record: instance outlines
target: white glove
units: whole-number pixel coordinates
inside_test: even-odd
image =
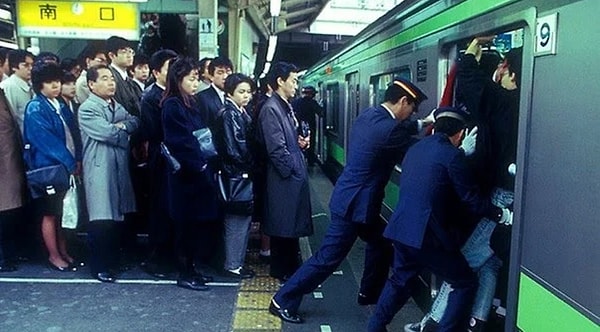
[[[512,225],[513,221],[513,212],[506,208],[502,208],[502,214],[501,219],[497,222],[500,224],[508,226]]]
[[[435,119],[434,114],[437,109],[435,107],[428,115],[428,116],[423,119],[424,123],[427,124],[435,123]]]
[[[511,163],[508,167],[508,173],[513,176],[517,175],[516,174],[516,165],[515,163]]]
[[[469,156],[473,154],[475,152],[478,127],[476,125],[472,130],[466,129],[465,134],[465,136],[462,141],[460,148],[464,151],[465,155],[465,156]]]

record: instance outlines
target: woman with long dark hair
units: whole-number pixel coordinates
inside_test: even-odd
[[[203,152],[197,138],[194,134],[200,131],[206,131],[206,125],[200,112],[196,107],[193,97],[199,85],[199,74],[196,61],[191,58],[177,58],[169,67],[165,92],[162,102],[164,142],[171,154],[180,164],[181,168],[175,173],[169,172],[167,183],[167,192],[169,213],[175,224],[175,245],[179,274],[177,286],[194,290],[209,290],[205,283],[211,279],[195,272],[193,262],[198,252],[208,249],[199,247],[213,241],[204,237],[208,234],[213,234],[205,229],[214,227],[215,222],[219,217],[219,206],[213,172],[208,164],[210,156]]]

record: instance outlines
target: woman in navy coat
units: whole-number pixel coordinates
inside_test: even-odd
[[[205,290],[209,288],[203,284],[208,279],[194,272],[193,261],[199,243],[205,243],[210,240],[199,238],[204,234],[211,234],[203,229],[212,226],[219,216],[219,204],[213,172],[208,165],[208,157],[201,151],[199,143],[193,133],[206,127],[198,110],[194,108],[192,98],[199,85],[197,64],[192,58],[178,58],[169,68],[166,88],[162,102],[164,142],[175,159],[181,164],[181,168],[175,173],[169,173],[167,181],[167,190],[169,213],[175,224],[175,242],[179,273],[178,286],[194,290]]]

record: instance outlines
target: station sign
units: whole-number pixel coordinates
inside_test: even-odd
[[[95,39],[104,40],[113,35],[117,35],[130,40],[139,40],[140,29],[138,5],[134,3],[100,2],[82,1],[49,1],[27,0],[17,0],[16,4],[17,20],[17,34],[22,37],[56,38],[73,39]]]

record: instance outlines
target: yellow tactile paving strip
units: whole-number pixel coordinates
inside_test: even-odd
[[[282,327],[281,320],[268,312],[268,306],[273,295],[279,288],[279,281],[268,276],[269,265],[260,263],[257,252],[250,252],[247,257],[248,266],[256,272],[256,276],[251,279],[242,281],[237,299],[233,322],[233,332],[280,332]]]

